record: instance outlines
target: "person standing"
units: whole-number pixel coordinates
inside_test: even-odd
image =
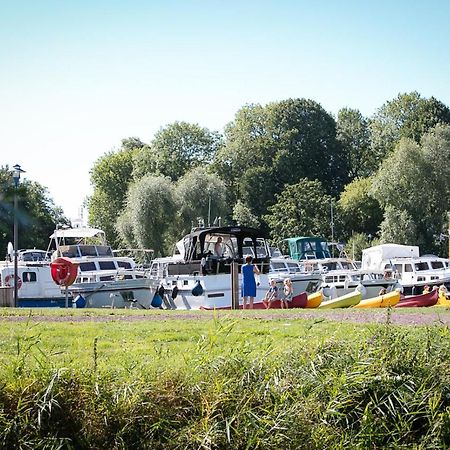
[[[242,275],[242,289],[243,305],[243,309],[248,309],[246,308],[247,302],[247,298],[249,301],[249,309],[253,309],[253,303],[256,296],[256,288],[257,286],[255,276],[260,274],[259,269],[253,264],[253,260],[252,256],[247,256],[245,260],[246,262],[242,267],[241,271]]]
[[[282,310],[283,308],[288,309],[289,307],[289,303],[292,302],[293,296],[293,291],[292,282],[290,278],[286,278],[284,281],[284,286],[283,291],[284,297],[281,301],[281,306]]]

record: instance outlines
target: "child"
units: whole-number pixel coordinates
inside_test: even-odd
[[[284,297],[281,301],[281,306],[282,310],[283,308],[288,309],[290,304],[288,303],[292,301],[293,293],[292,282],[290,278],[286,278],[284,281],[284,287],[283,289]]]
[[[278,288],[276,284],[276,280],[275,279],[271,279],[270,281],[270,285],[269,289],[266,294],[264,299],[263,302],[266,307],[266,309],[270,309],[271,305],[273,301],[278,299]]]

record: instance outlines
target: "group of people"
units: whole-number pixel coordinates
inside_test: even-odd
[[[241,268],[242,276],[242,287],[243,309],[247,309],[247,301],[250,309],[253,309],[253,303],[256,296],[256,290],[259,283],[257,277],[261,274],[257,266],[253,264],[253,258],[250,256],[246,256],[246,262]],[[291,278],[285,278],[283,285],[283,296],[280,298],[278,289],[275,278],[271,280],[269,289],[267,292],[263,301],[267,309],[269,309],[275,300],[280,300],[282,309],[284,308],[288,309],[293,297],[293,288]]]

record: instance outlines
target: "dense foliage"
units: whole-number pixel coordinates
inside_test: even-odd
[[[416,92],[400,94],[380,107],[372,117],[365,117],[356,109],[342,108],[335,119],[316,102],[306,99],[289,99],[263,105],[249,104],[238,110],[233,121],[225,127],[224,137],[196,124],[176,122],[161,129],[148,145],[136,138],[124,140],[119,151],[106,154],[97,161],[92,171],[93,194],[89,202],[91,223],[105,229],[109,238],[117,245],[147,241],[146,235],[158,236],[163,242],[151,246],[168,249],[201,218],[205,224],[220,216],[222,223],[253,224],[268,232],[275,242],[297,234],[320,234],[329,239],[347,241],[358,235],[358,246],[367,241],[406,243],[421,245],[421,251],[445,254],[446,244],[441,237],[447,233],[447,213],[450,209],[450,168],[450,109],[435,98],[424,98]],[[148,230],[156,224],[149,219],[137,229],[131,233],[130,213],[132,192],[129,186],[150,175],[171,179],[174,210],[160,230]]]
[[[48,194],[47,189],[38,183],[29,180],[23,177],[20,182],[17,188],[17,201],[18,245],[20,249],[25,248],[36,248],[47,249],[49,242],[49,237],[53,232],[57,225],[68,223],[62,212],[61,208],[55,206]],[[7,166],[0,168],[0,251],[5,257],[8,242],[13,242],[14,216],[14,195],[15,191],[14,182],[12,178],[12,170]]]

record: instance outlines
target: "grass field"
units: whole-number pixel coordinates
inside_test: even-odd
[[[0,445],[4,448],[249,448],[444,448],[450,445],[450,335],[447,324],[450,314],[446,309],[427,308],[423,310],[385,311],[247,311],[215,312],[112,310],[36,310],[0,309]]]

